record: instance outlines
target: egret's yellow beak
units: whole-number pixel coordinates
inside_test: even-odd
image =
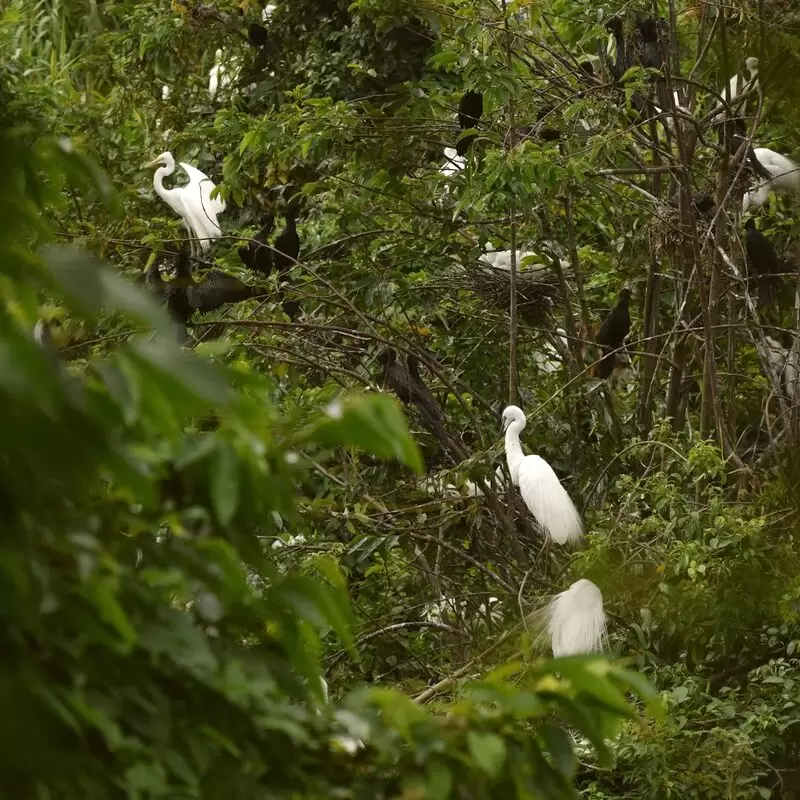
[[[157,158],[152,161],[146,164],[145,167],[147,169],[156,168],[154,167],[164,166],[163,161]]]

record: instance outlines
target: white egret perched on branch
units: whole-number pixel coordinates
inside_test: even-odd
[[[175,160],[169,151],[163,153],[147,165],[147,168],[157,167],[153,180],[154,190],[182,219],[190,235],[193,255],[197,256],[208,250],[213,240],[218,238],[223,234],[216,217],[226,209],[225,201],[220,196],[210,197],[216,185],[200,170],[185,162],[179,164],[191,181],[185,186],[168,189],[163,186],[163,178],[172,174],[175,170]]]
[[[602,650],[602,638],[606,629],[606,620],[603,608],[603,599],[599,588],[588,579],[580,579],[552,599],[547,608],[548,628],[554,657],[566,656]]]
[[[753,152],[757,160],[765,169],[771,177],[762,181],[755,187],[745,194],[742,203],[742,213],[744,213],[751,207],[759,208],[765,204],[771,192],[782,193],[800,192],[800,166],[787,157],[767,148],[755,148]]]
[[[523,500],[546,534],[559,544],[577,543],[583,535],[583,528],[579,513],[554,471],[546,461],[537,455],[524,456],[519,436],[526,424],[526,417],[520,408],[512,405],[504,409],[502,417],[505,433],[505,449],[508,468],[513,484],[519,487]]]

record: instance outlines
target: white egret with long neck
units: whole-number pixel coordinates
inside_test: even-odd
[[[547,536],[559,544],[577,543],[583,535],[583,525],[578,511],[550,465],[538,455],[524,456],[519,436],[526,424],[526,416],[518,406],[508,406],[503,412],[502,418],[505,431],[505,450],[508,468],[513,484],[519,487],[523,500]]]
[[[222,231],[217,221],[218,215],[226,209],[226,203],[220,196],[210,197],[216,185],[200,170],[185,162],[181,162],[180,166],[190,179],[186,186],[169,189],[163,186],[163,178],[174,173],[176,166],[172,154],[168,151],[163,153],[147,165],[147,168],[158,167],[154,173],[153,184],[155,192],[181,217],[191,239],[192,255],[199,256],[210,248],[211,242],[222,235]]]
[[[602,649],[602,639],[606,629],[606,619],[603,608],[603,599],[599,588],[588,579],[579,579],[566,590],[555,596],[549,604],[547,610],[548,624],[547,628],[550,636],[553,655],[556,657],[595,652]]]

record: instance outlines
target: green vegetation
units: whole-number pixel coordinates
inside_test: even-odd
[[[799,12],[778,2],[659,6],[664,73],[636,64],[612,81],[605,22],[619,12],[628,35],[650,7],[606,8],[571,0],[549,2],[277,0],[261,47],[248,44],[248,26],[263,23],[257,2],[9,0],[0,7],[0,610],[0,796],[11,798],[475,798],[800,798],[800,736],[797,691],[800,600],[798,402],[790,364],[769,365],[770,346],[798,359],[797,195],[774,196],[754,213],[788,273],[766,287],[746,266],[740,201],[756,178],[733,125],[709,114],[747,55],[759,57],[759,81],[739,109],[746,136],[797,161]],[[169,311],[146,287],[147,270],[174,265],[185,232],[179,219],[154,193],[148,162],[165,150],[210,175],[227,203],[208,262],[258,289],[252,298],[193,316],[182,347]],[[498,490],[491,478],[503,463],[500,412],[511,401],[528,413],[522,445],[549,461],[585,519],[586,539],[574,552],[545,542],[516,490]],[[606,655],[550,659],[540,620],[548,598],[582,577],[601,588],[610,622]],[[282,274],[254,275],[237,255],[272,213],[279,233],[287,210],[297,212],[301,257]],[[597,328],[625,285],[632,291],[626,370],[605,382],[592,376]],[[443,149],[458,142],[457,106],[466,88],[482,92],[484,110],[463,170],[445,176]],[[387,346],[405,366],[414,355],[431,399],[411,401],[383,375]],[[487,242],[536,254],[504,274],[478,262]],[[659,98],[675,89],[685,110],[636,114],[653,85]],[[224,51],[217,94],[208,97],[216,50]],[[46,321],[53,348],[32,335],[38,319]],[[717,208],[698,211],[691,193],[703,191]],[[594,79],[577,65],[592,56]],[[302,308],[289,319],[286,298]]]

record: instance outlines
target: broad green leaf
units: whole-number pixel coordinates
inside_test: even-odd
[[[227,526],[235,514],[239,501],[239,468],[235,451],[230,442],[218,439],[211,460],[211,498],[215,515],[222,526]]]
[[[498,734],[469,731],[467,737],[469,752],[478,767],[491,777],[495,777],[499,775],[504,766],[506,758],[506,743]]]
[[[423,471],[422,459],[416,444],[410,434],[406,420],[396,400],[385,393],[350,394],[329,403],[322,418],[305,432],[304,437],[320,443],[356,447],[383,458],[395,458],[419,474]]]

